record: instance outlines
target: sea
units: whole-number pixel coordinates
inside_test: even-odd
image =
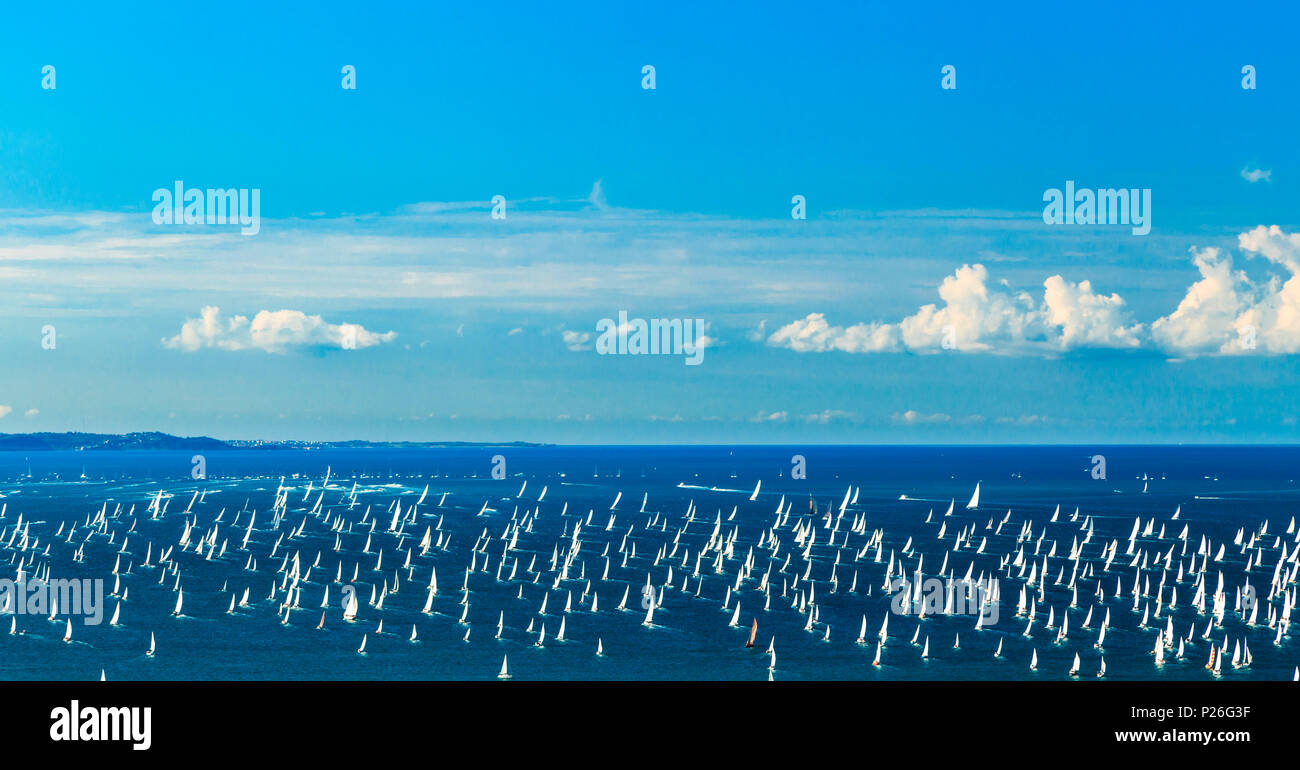
[[[1283,595],[1266,598],[1278,559],[1295,551],[1300,446],[460,446],[443,448],[279,449],[0,452],[0,577],[104,580],[99,623],[83,613],[0,612],[0,679],[16,680],[496,680],[504,662],[514,680],[1096,680],[1102,657],[1111,680],[1291,680],[1300,658],[1294,631],[1275,642]],[[946,558],[946,573],[998,579],[997,622],[978,629],[976,614],[917,613],[887,590],[886,568],[935,576]],[[1227,605],[1222,622],[1192,606],[1194,572],[1204,570],[1211,597],[1222,574]],[[1037,608],[1029,636],[1016,604],[1032,570],[1041,574],[1026,591]],[[1255,626],[1238,602],[1248,581],[1261,602]],[[1171,617],[1174,637],[1160,665],[1152,650]],[[1227,660],[1235,644],[1249,645],[1251,664],[1234,667]],[[1218,674],[1205,668],[1212,649],[1228,648]],[[342,601],[348,591],[357,598],[357,617],[345,621]],[[1103,648],[1094,646],[1106,614],[1110,616]],[[1118,549],[1107,568],[1103,552],[1114,541]],[[425,612],[435,569],[438,589]],[[248,604],[228,609],[247,590]],[[978,506],[966,508],[978,483]]]

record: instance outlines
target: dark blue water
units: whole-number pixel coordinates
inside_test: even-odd
[[[1124,551],[1135,516],[1166,524],[1166,537],[1138,540],[1153,555],[1175,547],[1173,587],[1184,523],[1190,530],[1185,565],[1203,537],[1228,545],[1223,563],[1210,563],[1211,584],[1224,572],[1229,614],[1210,639],[1248,640],[1255,660],[1249,668],[1223,666],[1222,679],[1290,679],[1300,655],[1290,635],[1277,647],[1268,626],[1248,627],[1231,606],[1247,558],[1231,541],[1238,530],[1255,531],[1268,521],[1263,564],[1251,571],[1251,584],[1266,591],[1278,554],[1275,535],[1292,550],[1296,536],[1284,534],[1300,499],[1300,449],[1288,447],[572,447],[208,452],[205,479],[192,479],[193,452],[72,452],[0,453],[3,547],[21,514],[35,545],[5,547],[6,577],[14,579],[19,559],[50,566],[53,578],[105,578],[109,591],[124,535],[134,526],[121,560],[127,594],[119,627],[106,624],[118,599],[105,598],[103,625],[74,624],[73,643],[63,643],[65,620],[17,615],[20,635],[8,635],[10,617],[0,615],[0,678],[24,679],[143,679],[492,679],[507,653],[516,679],[767,679],[767,641],[775,637],[776,679],[1063,679],[1076,652],[1086,679],[1097,670],[1096,627],[1110,608],[1105,654],[1110,679],[1208,679],[1206,617],[1190,607],[1191,580],[1179,585],[1173,625],[1180,638],[1196,623],[1186,659],[1156,667],[1149,652],[1169,610],[1143,630],[1129,592],[1135,576]],[[1044,525],[1047,535],[1036,564],[1056,540],[1046,598],[1030,640],[1014,608],[1021,581],[1003,576],[999,624],[976,632],[974,616],[892,616],[880,667],[871,666],[875,634],[889,609],[882,563],[855,557],[872,530],[883,529],[885,559],[911,537],[932,573],[947,554],[955,572],[995,573],[1025,520],[1034,522],[1029,556]],[[1094,598],[1095,579],[1082,579],[1066,642],[1042,627],[1050,606],[1063,613],[1070,595],[1055,579],[1087,515],[1096,531],[1081,560],[1101,573],[1101,546],[1118,538],[1121,552],[1102,579],[1105,604]],[[769,553],[755,548],[754,576],[740,588],[741,628],[728,627],[736,599],[724,611],[722,603],[746,555],[772,523],[781,497],[794,504],[772,572],[772,600],[766,612],[757,579],[768,569]],[[810,576],[819,613],[813,632],[782,586],[806,571],[798,546],[787,573],[776,572],[793,548],[792,525],[808,515],[810,499],[817,507]],[[173,549],[185,598],[183,617],[172,617],[175,577],[141,565],[149,542],[154,554],[177,544],[188,520],[197,538],[217,526],[218,559]],[[404,550],[440,521],[451,546],[406,560],[386,512],[397,498],[406,511],[428,485],[428,497],[405,531]],[[685,593],[680,586],[721,515],[723,534],[738,529],[733,555],[716,575],[710,554]],[[320,557],[286,626],[281,621],[280,567],[296,551],[304,569]],[[580,553],[559,589],[549,568],[553,548],[565,551],[577,522],[583,522]],[[507,523],[536,508],[539,512],[496,578]],[[650,629],[642,625],[641,585],[663,586],[670,564],[674,574]],[[831,547],[821,514],[840,503],[848,486],[861,487]],[[468,582],[469,626],[460,625],[462,586],[474,543],[485,531],[491,538]],[[986,553],[952,552],[954,531],[975,521]],[[338,564],[362,603],[356,622],[343,621]],[[290,491],[287,514],[276,530],[269,513],[281,476]],[[371,587],[395,581],[399,586],[379,610],[369,605]],[[155,521],[144,512],[159,489],[171,496],[165,516]],[[430,571],[437,567],[439,587],[431,615],[422,613]],[[618,549],[630,526],[637,553],[623,569]],[[107,530],[95,533],[82,525],[107,503]],[[909,642],[918,623],[931,644],[928,660]],[[227,615],[231,593],[247,589],[251,605]],[[311,514],[328,467],[332,476],[321,514]],[[343,516],[340,552],[323,516]],[[683,526],[676,558],[653,562]],[[936,539],[944,509],[956,499],[946,540]],[[360,523],[367,506],[376,522],[370,554],[362,553],[371,525]],[[238,549],[250,513],[258,514],[247,552]],[[866,516],[866,534],[843,535],[855,515]],[[547,644],[538,649],[529,622],[547,625]],[[962,507],[977,482],[982,485],[979,511]],[[76,526],[72,544],[53,536],[63,523]],[[1106,479],[1094,479],[1092,456],[1106,458]],[[854,644],[864,613],[872,645]],[[792,478],[793,456],[803,456],[807,478]],[[755,649],[742,646],[754,618],[759,627]],[[578,601],[589,579],[600,606]],[[324,630],[317,630],[326,586],[330,596]],[[612,562],[608,580],[600,580],[607,543]],[[203,502],[184,514],[194,491],[207,491]],[[1096,603],[1092,630],[1080,629],[1086,611]],[[985,524],[1011,516],[997,537]],[[1162,570],[1152,565],[1143,574],[1156,586]],[[504,638],[494,639],[499,612],[504,612]],[[838,591],[828,582],[838,552]],[[515,581],[505,581],[515,558],[521,561]],[[609,531],[610,504],[624,493]],[[567,641],[553,641],[563,615]],[[1033,649],[1040,660],[1036,673],[1027,667]],[[614,609],[629,588],[628,611]],[[547,616],[537,614],[544,594],[549,594]],[[152,631],[159,652],[145,656]],[[258,561],[256,572],[243,569],[250,554]],[[525,572],[535,554],[539,576]],[[1112,597],[1119,576],[1126,595]],[[354,481],[358,503],[347,509]],[[368,654],[356,654],[365,633]],[[1046,523],[1059,503],[1061,519]],[[1004,657],[991,656],[1000,638]],[[414,623],[420,641],[407,641]],[[760,496],[747,500],[761,478]]]

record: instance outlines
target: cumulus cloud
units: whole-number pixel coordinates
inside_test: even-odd
[[[0,418],[5,417],[13,411],[12,406],[6,405],[0,405]]]
[[[964,265],[942,281],[938,291],[943,305],[928,304],[896,324],[875,321],[843,327],[831,325],[822,313],[814,313],[781,327],[768,337],[768,344],[801,352],[824,352],[834,350],[855,353],[907,351],[922,352],[949,349],[972,352],[1017,352],[1034,349],[1055,352],[1084,348],[1139,348],[1142,325],[1131,323],[1124,300],[1118,294],[1098,295],[1088,280],[1072,283],[1057,274],[1046,279],[1042,301],[1036,301],[1029,293],[990,283],[987,270],[982,264]]]
[[[1124,300],[1117,294],[1103,295],[1093,292],[1090,281],[1085,280],[1072,284],[1056,274],[1045,281],[1043,309],[1048,327],[1057,331],[1059,346],[1063,349],[1090,347],[1111,348],[1136,348],[1142,345],[1140,324],[1129,324]]]
[[[1252,281],[1243,270],[1234,269],[1231,256],[1211,247],[1195,253],[1194,262],[1201,276],[1189,289],[1175,311],[1152,324],[1152,335],[1157,345],[1171,355],[1185,357],[1213,354],[1226,355],[1253,354],[1294,354],[1300,351],[1300,234],[1287,234],[1278,227],[1259,227],[1238,236],[1238,246],[1249,256],[1259,256],[1285,271],[1289,276],[1284,280],[1274,274],[1261,282]]]
[[[827,322],[823,313],[810,313],[809,315],[779,328],[768,337],[768,344],[779,347],[785,347],[798,352],[824,352],[834,350],[853,353],[881,352],[899,349],[897,329],[889,324],[872,323],[868,324],[860,323],[849,327],[833,326]]]
[[[342,349],[358,349],[371,347],[394,340],[397,332],[376,333],[354,323],[330,324],[317,315],[309,315],[297,310],[259,311],[251,321],[243,315],[224,317],[217,306],[205,306],[198,318],[187,319],[178,335],[162,340],[164,346],[190,352],[208,347],[231,351],[256,350],[281,354],[293,347],[334,347]]]

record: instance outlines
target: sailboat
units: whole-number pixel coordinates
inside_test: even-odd
[[[969,501],[966,506],[966,509],[971,510],[977,509],[979,504],[980,490],[980,485],[978,481],[975,489]]]
[[[182,607],[183,599],[183,589],[179,589],[177,601],[174,609],[172,613],[173,616],[180,616]]]
[[[148,650],[146,654],[151,657],[155,656],[156,648],[155,635],[151,631],[150,641],[150,645]]]
[[[1077,652],[1074,656],[1073,662],[1069,674],[1071,676],[1077,676],[1080,666],[1080,660]]]
[[[71,619],[69,618],[66,623],[65,637],[64,635],[63,640],[66,643],[70,643],[72,640],[72,628]]]
[[[363,638],[359,648],[357,649],[358,654],[364,654],[366,646],[367,640],[367,635],[363,634]]]
[[[1037,656],[1036,649],[1034,649],[1032,653],[1030,665],[1031,670],[1036,670],[1038,661]]]
[[[752,648],[754,645],[754,641],[756,636],[757,630],[757,623],[756,618],[753,621],[751,629],[751,633],[749,638],[745,645],[746,648]]]
[[[1106,666],[1105,661],[1103,656],[1100,661],[1100,666],[1096,676],[1100,678],[1104,677],[1106,673]]]
[[[603,642],[599,637],[598,642],[596,653],[597,656],[604,656],[603,646]]]
[[[508,670],[508,655],[503,655],[503,663],[497,678],[501,680],[507,680],[512,678],[512,676]]]

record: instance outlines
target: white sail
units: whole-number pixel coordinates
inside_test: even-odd
[[[969,501],[966,506],[966,509],[977,509],[979,504],[980,492],[980,486],[978,482]]]

